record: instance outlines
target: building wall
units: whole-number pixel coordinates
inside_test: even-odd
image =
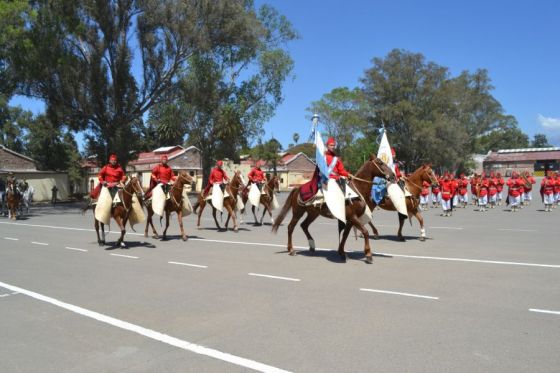
[[[513,171],[520,172],[525,171],[529,171],[534,173],[534,161],[520,161],[518,162],[499,162],[501,163],[493,162],[484,162],[484,171],[488,173],[489,172],[500,172],[504,176],[510,176]]]
[[[46,173],[37,172],[33,173],[17,173],[15,178],[26,180],[34,189],[33,202],[39,202],[50,201],[52,197],[52,189],[55,184],[58,189],[57,194],[57,200],[68,200],[70,194],[69,187],[68,177],[67,173]]]
[[[0,148],[0,168],[7,170],[13,170],[17,172],[17,170],[35,170],[36,166],[33,161],[28,160],[11,153],[4,149]]]

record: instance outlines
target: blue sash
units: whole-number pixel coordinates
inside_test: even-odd
[[[373,181],[373,184],[371,190],[371,197],[373,201],[377,204],[379,204],[384,198],[387,192],[386,181],[384,178],[379,177],[375,177]]]

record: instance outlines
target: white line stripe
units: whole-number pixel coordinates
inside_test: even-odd
[[[465,228],[461,227],[437,227],[433,226],[435,227],[426,227],[429,229],[443,229],[458,230],[462,230]]]
[[[179,262],[170,261],[167,263],[172,264],[187,266],[199,268],[208,268],[208,266],[203,265],[199,265],[187,263]]]
[[[155,340],[189,351],[227,362],[247,368],[263,372],[281,373],[287,371],[268,365],[199,345],[183,340],[149,329],[93,311],[70,304],[27,290],[1,282],[0,286],[11,290],[16,291],[36,299],[70,311],[99,321],[113,326],[139,334],[149,338]]]
[[[529,309],[529,311],[543,313],[551,314],[560,315],[560,311],[543,310],[541,309]]]
[[[20,239],[16,238],[4,237],[4,239],[9,240],[11,240],[16,241]]]
[[[300,279],[285,277],[275,276],[262,274],[252,273],[248,273],[248,275],[252,276],[263,277],[268,278],[285,280],[289,281],[293,281],[297,282],[301,281]]]
[[[87,249],[83,249],[70,247],[65,247],[65,249],[79,251],[83,252],[87,252],[88,251]]]
[[[361,291],[390,294],[397,295],[401,295],[411,297],[423,298],[428,299],[438,300],[440,298],[438,297],[420,295],[408,293],[397,292],[381,290],[364,288],[360,288]]]
[[[48,243],[36,242],[32,241],[34,242],[31,242],[31,244],[42,245],[47,246],[45,245],[49,245]]]
[[[560,265],[529,263],[502,261],[482,260],[474,259],[452,258],[439,257],[419,256],[403,255],[387,253],[377,253],[383,255],[389,255],[395,257],[399,257],[417,259],[437,260],[448,261],[453,261],[490,264],[525,266],[552,268],[560,268]],[[286,248],[285,244],[260,243],[256,242],[229,241],[225,240],[218,240],[194,238],[189,238],[189,241],[197,241],[215,243],[222,243],[248,245],[254,246],[277,247]],[[28,226],[69,230],[88,231],[93,232],[93,229],[72,228],[64,227],[39,225],[15,223],[4,222],[0,222],[0,224],[7,224],[24,226]],[[307,250],[308,246],[294,246],[295,249],[300,249]],[[318,251],[337,251],[332,249],[317,248]],[[134,235],[143,236],[143,233],[126,233],[130,235]],[[117,234],[121,232],[113,232]]]
[[[123,257],[128,258],[137,259],[140,257],[126,255],[118,254],[117,254],[111,253],[113,254],[109,254],[113,256]]]
[[[497,229],[500,231],[507,231],[524,232],[538,232],[538,230],[532,229],[516,229],[504,228],[502,229]]]
[[[7,297],[13,295],[18,294],[18,292],[11,292],[13,293],[1,294],[0,293],[0,298],[3,297]]]

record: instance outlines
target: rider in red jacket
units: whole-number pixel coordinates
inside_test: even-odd
[[[98,174],[99,183],[90,194],[91,199],[97,199],[103,185],[112,188],[118,185],[122,185],[126,180],[126,175],[123,170],[121,166],[117,163],[117,156],[113,153],[109,158],[109,163],[102,168]]]
[[[222,169],[223,165],[223,161],[219,159],[216,163],[216,167],[214,167],[211,171],[208,182],[203,192],[203,196],[207,196],[208,193],[211,187],[216,184],[223,188],[223,183],[230,180],[224,170]]]
[[[146,198],[150,198],[152,190],[160,183],[163,184],[164,192],[168,193],[169,183],[176,180],[176,176],[174,172],[168,164],[168,157],[164,154],[160,159],[161,163],[152,168],[151,175],[150,188],[146,194]]]

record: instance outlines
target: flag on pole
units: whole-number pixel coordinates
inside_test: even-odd
[[[384,130],[378,151],[377,157],[379,158],[389,166],[393,171],[394,173],[395,169],[392,154],[391,148],[386,134],[386,130]]]
[[[328,166],[326,162],[325,152],[326,150],[324,143],[319,130],[315,129],[316,160],[317,165],[321,174],[322,180],[328,180],[329,176]]]

